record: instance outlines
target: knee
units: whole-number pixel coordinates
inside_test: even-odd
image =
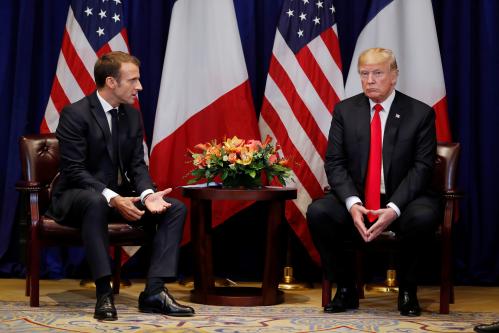
[[[439,216],[437,212],[430,208],[426,207],[420,207],[416,213],[412,214],[402,221],[403,223],[400,224],[400,234],[407,237],[411,237],[424,235],[428,235],[436,231],[439,221]]]
[[[88,211],[107,214],[110,208],[105,197],[100,193],[92,191],[85,191],[82,195],[82,200],[86,211]]]
[[[182,221],[184,221],[187,214],[187,208],[185,204],[179,200],[172,198],[167,198],[166,201],[171,204],[167,211],[167,215],[177,217],[181,217],[177,219]]]

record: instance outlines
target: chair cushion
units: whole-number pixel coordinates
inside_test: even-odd
[[[81,244],[82,242],[79,228],[63,225],[58,223],[52,219],[43,215],[39,227],[39,237],[44,240],[51,241],[57,241],[57,244],[68,244],[75,245],[75,243]],[[145,232],[142,230],[122,221],[113,221],[108,226],[110,243],[114,245],[138,245],[143,244],[147,237]]]

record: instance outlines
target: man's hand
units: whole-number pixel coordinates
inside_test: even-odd
[[[365,226],[364,223],[364,215],[366,215],[368,211],[365,207],[359,204],[354,204],[350,209],[350,213],[352,217],[354,224],[362,238],[365,242],[368,242],[368,231]]]
[[[110,205],[118,210],[118,211],[126,220],[131,221],[136,221],[140,219],[144,213],[144,211],[140,210],[135,206],[135,202],[140,201],[140,197],[124,197],[117,195],[119,196],[113,197],[110,201]]]
[[[162,198],[171,192],[172,190],[173,189],[169,188],[162,191],[156,192],[149,195],[148,195],[144,201],[144,203],[146,207],[151,213],[156,214],[160,214],[166,211],[171,205],[171,204],[167,202]]]
[[[367,243],[377,238],[383,231],[387,229],[392,222],[398,217],[394,209],[390,208],[377,209],[379,210],[367,211],[370,213],[379,216],[377,220],[367,231]]]

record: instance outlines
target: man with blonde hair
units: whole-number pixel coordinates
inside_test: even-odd
[[[400,92],[395,90],[399,71],[393,51],[382,48],[371,48],[361,53],[358,60],[358,66],[363,92],[339,103],[335,107],[329,135],[329,141],[326,155],[325,168],[331,192],[311,204],[306,214],[314,242],[320,254],[326,278],[337,283],[337,291],[332,301],[323,308],[325,312],[333,313],[359,308],[359,297],[355,288],[354,261],[351,252],[345,250],[345,241],[359,247],[377,238],[382,231],[393,230],[400,239],[398,271],[400,286],[397,309],[405,316],[419,316],[421,311],[416,295],[417,285],[417,264],[420,253],[435,230],[442,211],[441,200],[430,190],[429,185],[436,156],[435,112],[431,107]]]

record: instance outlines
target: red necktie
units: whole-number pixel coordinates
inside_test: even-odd
[[[380,194],[381,174],[382,152],[381,123],[379,113],[384,108],[379,104],[374,105],[374,114],[371,123],[371,129],[370,147],[368,167],[365,190],[365,194],[366,208],[370,210],[376,210],[380,208]],[[377,215],[368,214],[368,218],[370,222],[374,222],[377,218]]]

